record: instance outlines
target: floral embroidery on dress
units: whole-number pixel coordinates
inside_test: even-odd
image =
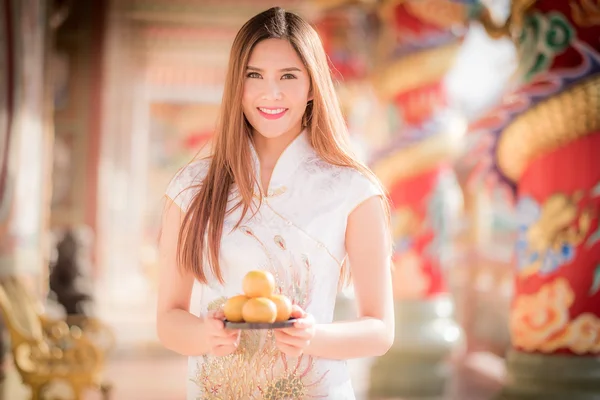
[[[276,235],[274,238],[274,241],[277,245],[279,247],[283,250],[286,250],[286,246],[285,241],[280,235]]]
[[[314,369],[314,358],[301,356],[291,364],[287,357],[277,349],[272,331],[242,331],[238,348],[234,354],[224,357],[203,356],[197,367],[197,373],[193,380],[196,385],[202,389],[203,399],[288,399],[321,398],[325,397],[327,393],[319,393],[319,383],[327,376],[327,371],[318,374]],[[274,235],[272,249],[285,252],[286,256],[282,258],[275,256],[263,240],[248,225],[240,225],[238,230],[255,241],[263,250],[270,263],[270,268],[275,276],[278,292],[288,295],[293,302],[304,308],[309,304],[311,288],[311,264],[307,255],[303,254],[297,260],[287,246],[283,235],[278,234]],[[226,302],[226,297],[222,296],[210,302],[207,307],[208,311],[220,308]],[[278,271],[285,271],[284,277]]]
[[[298,357],[294,367],[290,369],[286,356],[281,354],[282,361],[284,366],[284,374],[277,380],[271,379],[271,383],[262,391],[264,400],[298,399],[315,398],[326,398],[327,394],[310,394],[311,388],[317,386],[327,375],[329,370],[319,375],[313,373],[314,361],[312,356],[302,356]],[[305,367],[302,367],[302,361],[306,358],[308,361]],[[312,383],[310,377],[314,377]]]
[[[272,331],[242,331],[238,348],[234,354],[223,357],[203,356],[197,367],[197,373],[193,381],[203,392],[203,399],[292,399],[325,398],[326,394],[319,391],[319,384],[326,376],[328,371],[317,373],[313,356],[302,356],[293,360],[288,358],[277,349]],[[298,269],[291,265],[289,269],[291,279],[285,284],[281,278],[277,283],[279,292],[289,294],[293,302],[304,308],[310,303],[310,262],[306,254],[302,254]],[[219,297],[209,303],[207,310],[219,309],[224,303],[227,297]],[[262,243],[249,227],[241,226],[240,231]],[[274,240],[276,246],[285,251],[284,237],[278,236],[280,240]],[[263,245],[264,251],[269,252],[268,248]],[[268,258],[275,259],[272,255],[267,254]],[[292,262],[294,256],[289,252]]]
[[[328,371],[320,373],[316,371],[313,357],[304,355],[297,358],[288,358],[275,347],[275,343],[271,332],[264,334],[255,331],[247,333],[246,338],[250,337],[250,347],[242,347],[232,355],[221,357],[204,356],[202,364],[198,365],[198,372],[194,382],[201,388],[203,393],[199,398],[210,400],[240,399],[259,400],[301,400],[315,398],[326,398],[328,394],[320,389],[319,384],[327,377]],[[265,340],[264,346],[259,347],[258,341]],[[249,349],[258,349],[254,354],[250,354]]]

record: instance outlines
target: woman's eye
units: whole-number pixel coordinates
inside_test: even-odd
[[[286,74],[282,76],[282,79],[296,79],[296,76],[292,74]]]
[[[261,78],[260,74],[259,74],[256,72],[251,72],[247,74],[247,77],[250,78]]]

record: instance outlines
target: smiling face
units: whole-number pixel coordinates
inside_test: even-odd
[[[310,80],[309,75],[300,58],[288,40],[278,39],[268,39],[260,42],[255,46],[250,56],[245,76],[242,104],[244,114],[256,133],[268,138],[276,138],[282,136],[298,134],[302,128],[302,121],[310,96]]]

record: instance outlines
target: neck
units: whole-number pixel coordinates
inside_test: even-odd
[[[292,141],[301,134],[303,128],[301,128],[291,130],[275,138],[267,138],[259,133],[255,132],[253,136],[255,149],[262,167],[272,169],[283,152]]]

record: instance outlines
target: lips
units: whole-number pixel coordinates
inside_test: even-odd
[[[262,116],[267,119],[272,120],[278,119],[285,115],[288,110],[287,108],[280,108],[258,107],[257,109],[261,115]]]

